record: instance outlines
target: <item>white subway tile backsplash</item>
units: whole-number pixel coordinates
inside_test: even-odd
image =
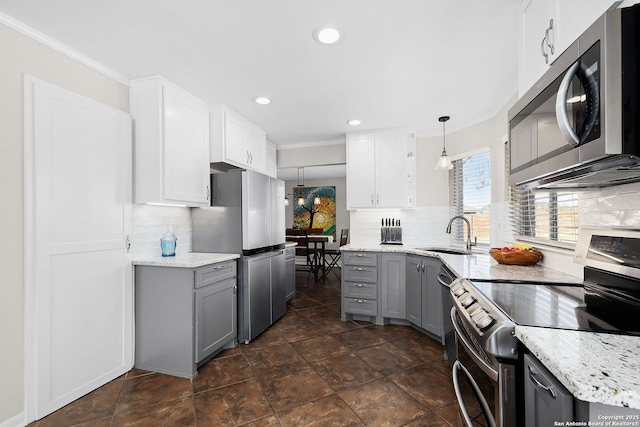
[[[621,226],[630,227],[635,227],[640,228],[640,210],[629,210],[625,211],[622,211],[621,216]]]
[[[409,210],[378,210],[370,211],[362,210],[350,212],[350,242],[357,244],[379,244],[381,240],[380,231],[382,218],[400,219],[401,223],[403,239],[403,244],[410,245],[450,245],[450,236],[445,231],[449,218],[449,206],[440,207],[420,207]]]
[[[134,257],[138,257],[157,256],[161,255],[160,240],[161,235],[169,229],[175,233],[177,239],[176,246],[176,254],[192,252],[192,233],[190,209],[185,207],[158,206],[139,204],[133,205],[133,227],[132,250]]]
[[[590,227],[612,227],[621,225],[621,211],[594,211],[590,212],[580,212],[579,225],[581,227],[585,226]]]

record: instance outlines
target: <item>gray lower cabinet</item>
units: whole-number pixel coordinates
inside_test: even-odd
[[[295,298],[295,289],[296,291],[295,282],[295,247],[287,247],[285,250],[285,264],[286,274],[285,278],[286,284],[286,301],[288,301]]]
[[[380,286],[381,294],[380,298],[381,312],[381,317],[389,319],[406,319],[407,313],[406,307],[407,303],[406,290],[406,254],[382,254],[380,258],[381,264],[379,268],[380,272]]]
[[[524,359],[524,390],[525,425],[526,427],[547,426],[553,426],[555,422],[570,420],[574,420],[574,398],[568,390],[533,356],[529,354],[525,354]]]
[[[531,427],[559,425],[563,422],[574,421],[576,425],[608,425],[602,420],[621,420],[618,425],[624,425],[625,420],[629,425],[636,425],[640,419],[640,410],[627,407],[609,405],[601,403],[588,402],[575,398],[553,374],[531,353],[525,353],[523,360],[523,371],[525,427]]]
[[[438,281],[438,275],[440,271],[441,263],[438,259],[430,257],[425,257],[413,255],[406,256],[406,285],[407,289],[406,294],[406,302],[407,308],[406,319],[440,339],[444,334],[442,298],[442,291],[440,283]]]
[[[197,376],[197,365],[224,348],[236,346],[237,322],[237,264],[236,260],[197,268],[158,267],[154,266],[135,266],[135,368],[143,369],[188,378]]]

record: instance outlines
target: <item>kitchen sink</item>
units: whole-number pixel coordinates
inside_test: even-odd
[[[427,247],[415,248],[418,250],[448,254],[467,255],[472,253],[463,248],[447,247],[439,247],[435,246],[433,247]]]

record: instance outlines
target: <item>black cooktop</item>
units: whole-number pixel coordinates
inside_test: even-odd
[[[585,296],[590,291],[582,286],[572,286],[568,285],[558,286],[528,283],[478,282],[472,282],[477,289],[515,323],[522,326],[532,326],[587,331],[640,335],[640,318],[635,316],[621,316],[620,306],[612,306],[608,301],[604,306],[592,307],[585,303]]]

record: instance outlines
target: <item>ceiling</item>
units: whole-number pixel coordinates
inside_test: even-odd
[[[399,127],[414,128],[422,137],[442,134],[438,116],[451,115],[446,131],[462,128],[492,117],[517,91],[516,16],[517,1],[513,0],[61,0],[0,0],[0,11],[129,79],[151,75],[161,75],[210,104],[224,103],[265,130],[268,139],[277,145],[313,143],[343,139],[346,131]],[[344,39],[336,46],[319,45],[312,37],[313,29],[324,24],[333,24],[343,31]],[[259,95],[271,97],[272,103],[266,106],[254,104],[251,99]],[[347,126],[346,120],[358,118],[363,122],[359,127]]]

